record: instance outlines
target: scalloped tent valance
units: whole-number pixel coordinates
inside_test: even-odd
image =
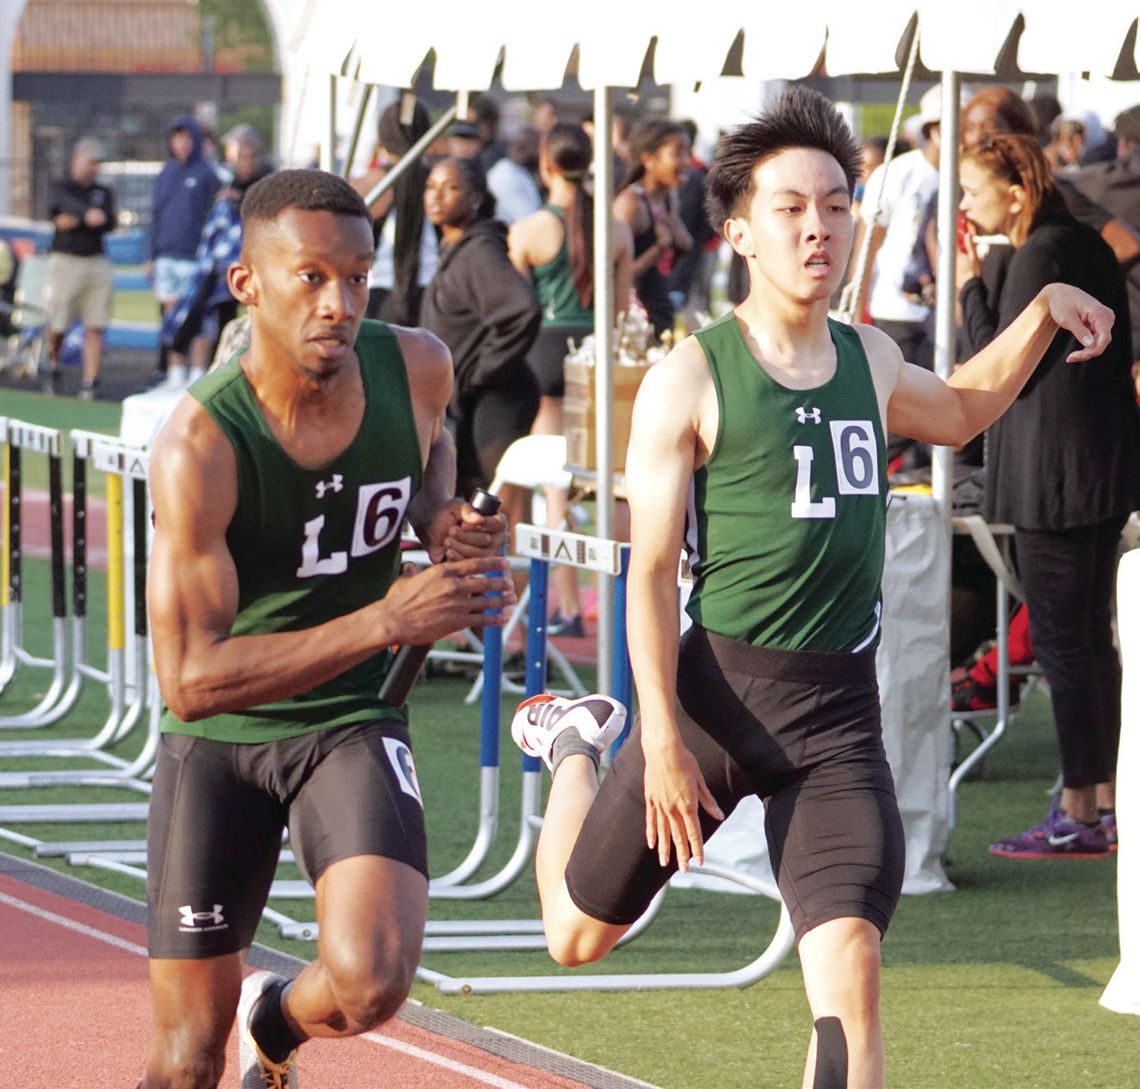
[[[1012,48],[1017,66],[1027,72],[1088,72],[1098,75],[1137,75],[1137,6],[1135,0],[1095,0],[1077,12],[1069,0],[961,0],[950,5],[943,0],[878,0],[872,10],[836,0],[814,0],[791,19],[764,3],[745,13],[723,4],[700,9],[698,18],[689,0],[659,0],[649,7],[624,0],[607,4],[589,0],[575,17],[555,23],[539,17],[531,0],[501,0],[480,8],[453,0],[436,0],[418,20],[388,5],[361,6],[354,0],[308,0],[290,45],[314,68],[388,86],[409,86],[431,52],[434,56],[434,85],[441,90],[473,90],[488,87],[501,61],[500,81],[508,91],[559,88],[574,55],[578,80],[584,88],[636,86],[644,73],[662,84],[719,77],[731,52],[738,57],[741,74],[760,79],[797,79],[814,73],[822,56],[828,76],[893,73],[901,69],[900,47],[916,14],[921,35],[920,58],[927,70],[991,74]]]

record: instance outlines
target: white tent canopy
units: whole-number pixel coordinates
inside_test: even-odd
[[[724,4],[698,7],[680,0],[660,0],[652,5],[588,2],[559,21],[543,19],[529,0],[499,0],[482,8],[447,0],[424,9],[422,19],[387,5],[361,6],[353,0],[309,0],[292,45],[318,70],[355,73],[363,82],[408,87],[431,49],[435,54],[434,84],[438,89],[471,90],[489,87],[501,56],[501,85],[508,90],[536,90],[560,87],[575,48],[579,83],[585,88],[637,85],[652,44],[657,43],[648,71],[659,84],[717,78],[738,36],[742,36],[741,71],[747,78],[798,79],[811,74],[824,54],[828,76],[898,72],[897,47],[916,12],[922,37],[920,59],[927,69],[991,74],[1014,26],[1024,19],[1016,54],[1022,71],[1112,73],[1139,12],[1135,0],[1094,0],[1077,11],[1069,0],[961,0],[956,4],[938,0],[878,0],[873,9],[835,0],[816,0],[789,16],[760,3],[745,12]],[[1140,60],[1134,34],[1130,39],[1133,63]]]

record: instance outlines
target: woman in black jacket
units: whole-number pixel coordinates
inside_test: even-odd
[[[1140,423],[1131,391],[1129,314],[1124,280],[1112,251],[1094,230],[1077,222],[1067,211],[1036,140],[1017,134],[989,134],[963,154],[960,170],[962,210],[971,224],[960,255],[961,304],[968,353],[980,350],[1026,306],[1044,284],[1056,280],[1081,287],[1116,312],[1112,343],[1100,358],[1087,362],[1066,362],[1076,343],[1069,334],[1059,334],[1013,405],[987,432],[985,518],[1016,526],[1017,565],[1029,609],[1032,643],[1051,690],[1061,756],[1062,792],[1043,824],[990,846],[991,853],[1010,858],[1103,857],[1108,849],[1106,826],[1097,810],[1109,811],[1120,725],[1120,667],[1111,632],[1111,604],[1120,532],[1140,493]],[[1000,286],[986,288],[973,234],[1007,234],[1015,251]]]
[[[456,437],[459,484],[463,495],[490,482],[503,452],[512,441],[529,433],[540,402],[537,382],[525,359],[541,325],[541,310],[532,286],[513,267],[508,256],[506,226],[492,219],[494,202],[487,192],[485,177],[475,160],[450,158],[434,165],[423,194],[427,219],[441,231],[442,245],[438,270],[423,296],[421,325],[441,338],[451,351],[456,375],[449,415]]]

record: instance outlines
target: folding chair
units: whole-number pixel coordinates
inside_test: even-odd
[[[967,534],[972,538],[982,557],[996,577],[996,645],[998,657],[997,686],[997,705],[992,709],[952,713],[952,726],[958,735],[965,726],[978,737],[978,746],[965,757],[951,775],[949,785],[951,827],[956,823],[958,786],[969,772],[982,761],[1004,734],[1015,713],[1010,698],[1010,677],[1034,679],[1041,673],[1036,664],[1025,667],[1010,667],[1008,640],[1010,613],[1009,605],[1010,597],[1023,602],[1024,593],[1009,561],[1009,546],[1015,530],[1011,525],[986,523],[979,515],[958,516],[952,519],[953,532]],[[983,724],[991,719],[995,720],[989,729]]]

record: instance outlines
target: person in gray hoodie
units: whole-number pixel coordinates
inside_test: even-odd
[[[156,296],[164,315],[183,293],[195,269],[195,254],[205,221],[222,182],[213,165],[203,154],[203,132],[198,122],[190,114],[173,118],[168,130],[169,157],[154,183],[151,230],[148,239],[150,272]],[[179,355],[170,359],[169,382],[180,385],[185,383],[186,363]]]

